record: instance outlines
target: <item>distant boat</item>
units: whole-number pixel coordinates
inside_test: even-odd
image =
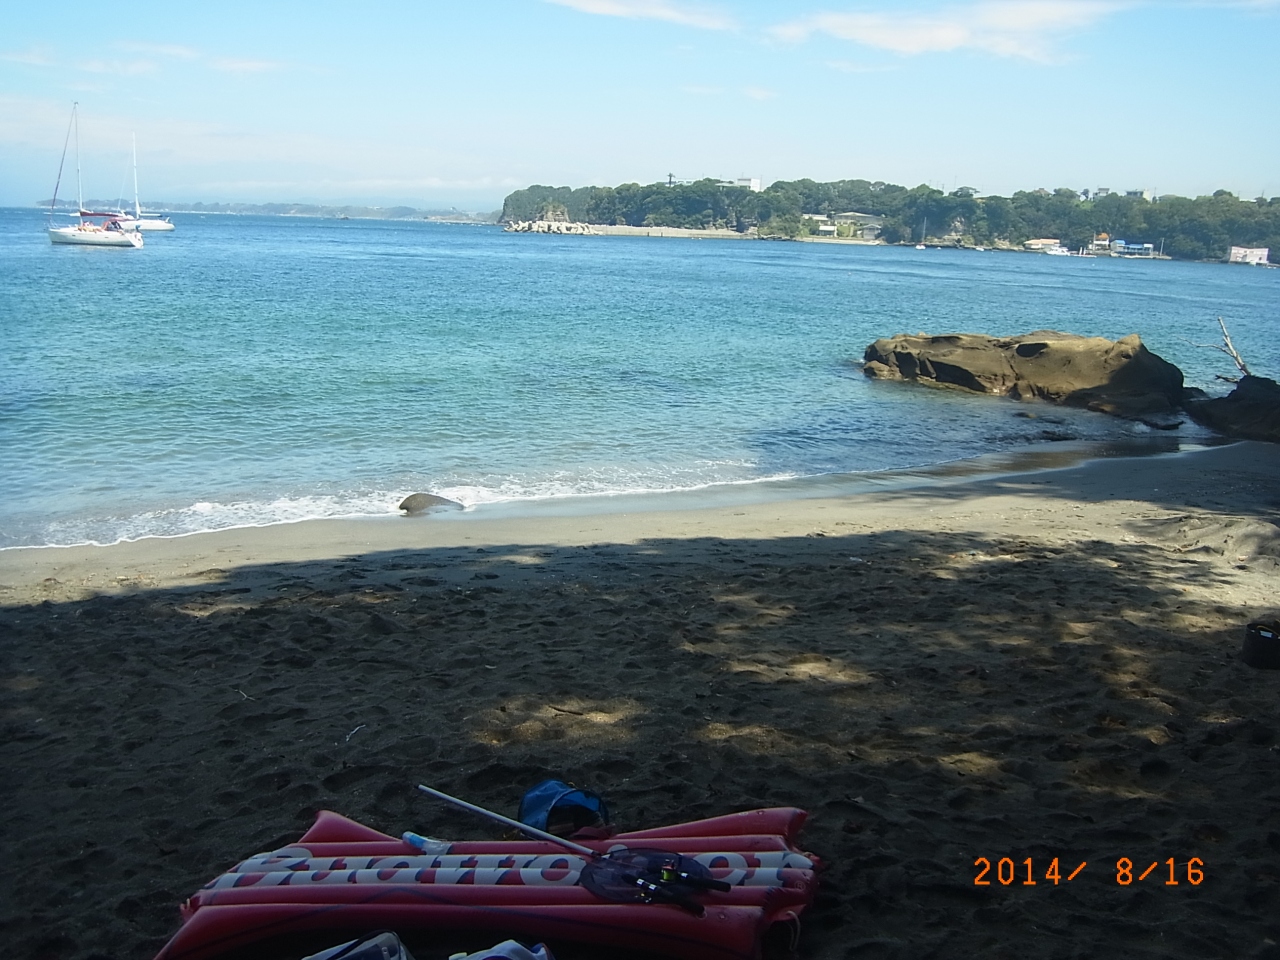
[[[95,246],[139,248],[143,246],[143,238],[135,232],[128,232],[123,229],[116,214],[96,214],[84,211],[78,139],[78,103],[73,105],[73,110],[53,196],[51,201],[48,233],[51,243]],[[73,130],[76,142],[77,188],[79,223],[62,227],[53,227],[52,219],[67,149]],[[93,222],[98,217],[104,218],[104,222],[100,224]]]
[[[135,211],[133,216],[124,218],[120,220],[121,227],[128,231],[172,231],[176,229],[175,225],[166,217],[144,217],[140,208],[137,177],[136,133],[133,137],[133,175],[135,190]]]
[[[927,226],[927,217],[923,219],[921,234],[921,242],[916,245],[915,249],[920,250],[926,249],[924,242],[926,236]]]

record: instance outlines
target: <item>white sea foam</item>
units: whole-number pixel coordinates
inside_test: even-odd
[[[87,516],[53,521],[45,526],[45,542],[24,544],[34,546],[104,545],[156,537],[176,537],[236,528],[259,527],[321,519],[373,517],[394,514],[398,500],[390,500],[393,494],[375,494],[359,497],[315,496],[222,502],[202,501],[183,507],[144,511],[130,516],[104,517]]]
[[[795,478],[795,473],[725,479],[699,477],[696,471],[682,471],[680,480],[654,472],[648,475],[626,474],[611,480],[602,475],[574,479],[567,476],[486,478],[485,484],[424,485],[420,488],[382,489],[339,495],[309,495],[258,500],[200,501],[185,506],[144,511],[128,516],[84,516],[48,521],[36,535],[22,538],[27,542],[6,544],[2,549],[32,546],[106,545],[150,538],[169,538],[234,529],[272,526],[313,520],[372,518],[399,515],[398,504],[411,493],[425,491],[459,502],[468,512],[492,504],[556,500],[605,498],[702,490],[720,486],[739,486]],[[743,468],[740,462],[715,465]]]
[[[602,475],[572,478],[563,476],[531,479],[513,477],[493,480],[485,484],[445,485],[433,490],[435,494],[460,503],[469,508],[495,503],[656,494],[698,490],[725,485],[754,484],[793,478],[799,474],[784,472],[753,476],[741,476],[750,465],[740,461],[724,461],[707,467],[728,467],[736,469],[670,471],[666,473],[630,474],[613,477]]]

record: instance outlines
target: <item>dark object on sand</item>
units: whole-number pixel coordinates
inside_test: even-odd
[[[521,801],[517,818],[520,822],[561,837],[570,837],[584,828],[603,828],[608,826],[610,819],[607,803],[596,793],[556,779],[548,779],[542,781],[527,791]]]
[[[1135,419],[1168,418],[1180,410],[1184,380],[1180,369],[1147,350],[1136,333],[1116,341],[1051,331],[1041,331],[1005,338],[977,334],[927,335],[901,335],[877,340],[864,351],[864,374],[875,379],[905,380],[1027,400],[1036,399]]]
[[[415,493],[405,498],[399,505],[398,509],[404,511],[409,515],[417,515],[435,507],[444,507],[461,508],[462,505],[454,501],[434,495],[422,493]]]
[[[1243,661],[1250,666],[1261,669],[1280,669],[1280,620],[1255,622],[1247,624],[1241,657]]]
[[[1263,377],[1246,376],[1239,380],[1231,394],[1225,397],[1192,399],[1186,403],[1187,412],[1199,423],[1228,436],[1280,443],[1280,382]]]

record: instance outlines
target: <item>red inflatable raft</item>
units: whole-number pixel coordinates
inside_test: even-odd
[[[249,858],[207,884],[182,906],[184,924],[155,960],[206,960],[263,940],[306,934],[394,930],[402,934],[425,930],[498,932],[526,939],[599,943],[686,960],[757,960],[769,930],[780,923],[795,934],[801,912],[813,902],[818,861],[794,845],[807,814],[796,808],[775,807],[627,834],[583,844],[602,853],[640,847],[682,854],[709,868],[711,876],[732,886],[727,892],[709,891],[698,898],[705,910],[700,917],[671,903],[616,903],[601,900],[578,882],[586,860],[544,841],[452,842],[446,852],[431,854],[326,810],[295,845]]]

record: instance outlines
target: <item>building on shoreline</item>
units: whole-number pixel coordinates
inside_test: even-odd
[[[1229,263],[1240,263],[1254,265],[1267,265],[1269,261],[1269,247],[1254,248],[1231,246],[1227,257]]]
[[[884,217],[877,215],[851,211],[829,215],[817,214],[801,214],[802,219],[811,222],[816,228],[818,236],[839,239],[850,239],[870,242],[876,240],[883,225]]]
[[[1110,248],[1113,255],[1122,257],[1154,259],[1157,255],[1153,243],[1130,243],[1121,239],[1111,241]]]

